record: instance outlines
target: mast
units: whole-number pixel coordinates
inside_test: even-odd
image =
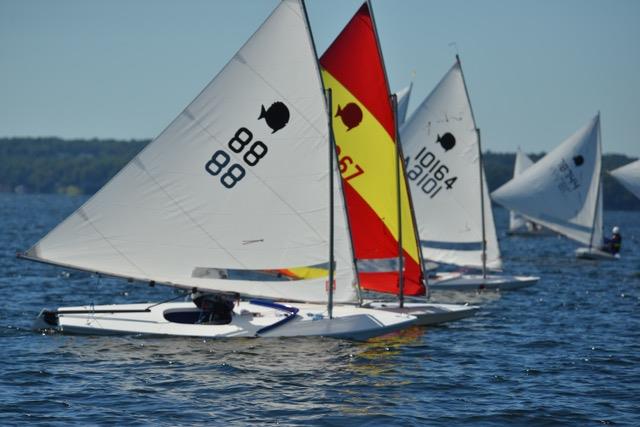
[[[589,248],[592,249],[593,247],[593,241],[594,233],[596,225],[596,220],[599,214],[598,209],[599,204],[600,200],[600,188],[602,179],[601,168],[601,162],[600,164],[600,169],[598,172],[598,181],[596,191],[596,196],[594,212],[593,220],[591,230]],[[601,159],[601,140],[600,117],[600,113],[598,110],[598,159]]]
[[[482,261],[482,270],[483,278],[487,279],[486,278],[486,258],[487,260],[486,251],[486,237],[484,203],[484,188],[483,165],[483,160],[481,148],[481,142],[480,129],[476,127],[476,131],[478,139],[479,165],[480,185],[481,213],[482,235],[482,253],[481,257]]]
[[[328,151],[329,157],[329,203],[330,207],[329,212],[329,257],[328,288],[328,294],[327,309],[329,318],[332,319],[333,315],[333,301],[335,273],[334,244],[334,154],[335,146],[332,121],[332,94],[331,89],[325,89],[323,81],[318,64],[317,68],[320,84],[325,95],[329,137]],[[318,56],[304,0],[300,1],[304,14],[305,24],[307,28],[314,55],[317,63]],[[359,291],[358,298],[361,299]]]
[[[399,307],[403,308],[404,302],[404,262],[403,255],[402,232],[402,214],[401,191],[401,163],[402,159],[400,155],[399,144],[397,120],[397,97],[394,93],[391,98],[393,109],[395,128],[395,138],[396,136],[395,153],[396,189],[397,217],[398,215],[398,261]]]
[[[484,188],[483,159],[481,147],[481,142],[480,129],[477,127],[475,117],[471,103],[465,78],[460,59],[458,54],[456,54],[456,60],[460,69],[461,74],[464,87],[476,133],[478,138],[479,174],[481,205],[482,244],[482,266],[483,278],[486,278],[486,234],[484,200]]]
[[[334,139],[332,125],[332,94],[331,89],[327,89],[326,92],[329,129],[329,142],[328,146],[329,156],[329,197],[330,201],[329,218],[329,267],[328,290],[328,301],[327,305],[328,315],[331,320],[332,316],[333,304],[334,272],[335,268],[334,253],[334,167]]]
[[[329,123],[330,150],[334,150],[330,154],[330,174],[331,182],[333,182],[333,173],[334,170],[333,157],[336,147],[333,130],[332,115],[332,102],[331,89],[325,89],[324,82],[320,70],[320,65],[318,64],[317,70],[322,91],[324,92],[327,99],[328,105],[327,111]],[[354,285],[358,296],[359,305],[362,305],[362,296],[359,281],[359,276],[353,241],[352,229],[350,221],[349,215],[345,215],[347,224],[354,272],[355,281]],[[306,7],[305,0],[300,0],[305,18],[305,24],[307,28],[312,48],[317,62],[319,57],[315,43]],[[331,226],[330,236],[332,240],[335,232],[333,227],[334,214],[333,183],[329,185],[331,190],[330,196],[331,204]],[[335,272],[335,264],[333,263],[333,239],[330,244],[330,274]],[[344,188],[341,176],[339,182],[343,205],[346,210],[346,202]],[[333,284],[330,277],[331,298],[333,297]],[[332,303],[331,305],[330,316],[331,318],[332,310]]]
[[[401,167],[400,161],[403,161],[401,155],[400,141],[398,137],[397,106],[397,99],[395,95],[392,95],[392,105],[394,120],[396,152],[395,160],[396,162],[396,183],[398,210],[398,233],[399,267],[399,306],[403,308],[404,298],[404,265],[402,239],[401,216],[401,187],[400,183]],[[376,41],[379,57],[381,62],[386,84],[387,93],[391,93],[384,58],[382,53],[380,40],[378,35],[376,23],[372,5],[370,0],[366,0],[373,25],[373,31]],[[424,267],[420,265],[421,272]],[[419,242],[417,239],[417,244],[419,248]]]

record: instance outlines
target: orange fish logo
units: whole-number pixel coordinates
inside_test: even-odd
[[[352,102],[347,104],[342,109],[339,104],[335,117],[340,117],[343,123],[347,128],[347,132],[357,126],[361,123],[363,116],[362,111],[358,105]]]

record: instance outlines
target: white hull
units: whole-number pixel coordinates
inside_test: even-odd
[[[420,302],[405,302],[400,309],[398,301],[369,301],[365,300],[363,305],[376,309],[390,311],[390,312],[408,314],[417,318],[416,325],[424,326],[444,323],[458,320],[472,316],[479,310],[479,306],[456,304],[443,304]]]
[[[332,319],[328,319],[326,306],[317,304],[298,304],[288,305],[276,304],[260,305],[254,302],[246,302],[242,301],[234,307],[231,323],[225,324],[215,324],[195,323],[201,312],[192,302],[176,302],[154,305],[150,303],[140,304],[64,307],[52,311],[42,310],[33,327],[39,329],[53,329],[63,333],[96,335],[135,334],[218,338],[319,336],[358,340],[363,340],[399,330],[415,324],[417,318],[404,314],[344,305],[334,305]],[[286,307],[288,312],[276,307]]]
[[[531,276],[493,275],[487,275],[485,279],[481,274],[441,273],[429,280],[429,286],[431,291],[442,291],[446,290],[461,291],[494,290],[513,290],[531,286],[538,282],[539,277]]]
[[[578,259],[597,260],[618,260],[621,256],[618,254],[613,254],[594,248],[581,247],[581,248],[576,249],[575,254]]]

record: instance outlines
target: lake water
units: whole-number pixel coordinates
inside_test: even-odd
[[[3,302],[0,315],[0,424],[85,425],[265,425],[423,425],[446,426],[477,425],[640,425],[640,212],[605,212],[605,228],[620,225],[624,240],[620,262],[586,262],[573,259],[575,244],[563,238],[500,238],[507,271],[542,276],[538,285],[521,291],[467,295],[464,299],[484,305],[475,317],[439,327],[409,329],[399,334],[362,343],[328,339],[245,339],[216,341],[199,339],[44,335],[29,329],[40,308],[69,305],[159,301],[175,295],[171,289],[126,283],[16,259],[15,252],[27,249],[85,199],[50,195],[0,195],[0,286]],[[503,235],[507,222],[507,212],[496,208],[499,235]]]

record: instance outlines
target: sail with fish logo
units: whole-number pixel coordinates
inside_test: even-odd
[[[330,247],[330,170],[334,168],[335,266],[334,302],[357,302],[356,276],[346,214],[336,164],[329,165],[329,126],[322,82],[303,4],[299,1],[285,0],[279,4],[267,19],[219,73],[173,122],[96,194],[24,254],[25,258],[108,275],[203,291],[225,291],[250,296],[293,301],[324,302],[328,299],[328,271]],[[291,278],[276,272],[308,268],[313,273],[300,278]]]
[[[486,267],[500,269],[502,265],[490,201],[481,161],[481,153],[478,134],[459,59],[455,63],[429,95],[416,110],[402,129],[401,138],[407,173],[416,215],[423,255],[427,260],[460,266],[483,267],[483,240],[486,240]]]
[[[640,199],[640,160],[636,160],[636,161],[623,166],[616,169],[609,173],[617,180],[628,190]]]
[[[602,227],[601,149],[600,117],[598,113],[594,118],[536,163],[492,193],[493,200],[507,208],[516,211],[531,220],[572,239],[598,249],[603,244]]]
[[[399,253],[402,253],[404,295],[423,295],[426,291],[424,283],[414,219],[412,213],[408,189],[397,150],[394,112],[374,24],[369,5],[365,2],[340,34],[321,57],[320,62],[325,87],[332,90],[334,118],[333,126],[352,236],[361,287],[368,290],[397,294],[400,290]]]

